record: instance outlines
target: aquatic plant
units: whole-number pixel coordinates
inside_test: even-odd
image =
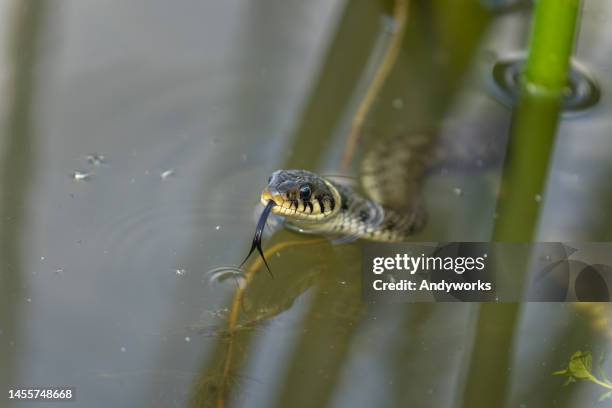
[[[599,400],[602,401],[608,399],[612,399],[612,384],[602,367],[603,359],[603,355],[597,365],[597,375],[593,373],[592,358],[591,352],[576,351],[570,358],[567,368],[554,372],[553,375],[563,376],[567,377],[564,385],[568,385],[579,380],[585,380],[596,384],[610,391],[607,391],[600,396]]]

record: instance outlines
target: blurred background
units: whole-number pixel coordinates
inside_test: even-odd
[[[329,242],[287,247],[269,259],[275,278],[259,270],[244,293],[236,332],[227,330],[228,311],[242,277],[238,272],[213,268],[239,264],[248,249],[259,211],[259,194],[271,172],[279,168],[301,168],[337,175],[350,121],[393,30],[392,1],[293,0],[159,1],[0,0],[0,386],[75,385],[78,406],[89,407],[373,407],[577,407],[610,405],[610,400],[597,402],[604,389],[586,381],[563,387],[563,378],[553,376],[576,350],[592,350],[595,359],[610,349],[609,307],[577,309],[569,304],[480,305],[476,304],[363,304],[360,293],[360,243],[336,244]],[[426,128],[506,140],[510,126],[512,99],[493,72],[499,62],[519,60],[525,55],[532,9],[531,1],[478,0],[411,0],[401,53],[367,120],[357,158],[386,135]],[[595,84],[578,109],[562,114],[545,192],[539,197],[540,219],[534,239],[541,241],[612,241],[611,133],[612,4],[604,0],[586,0],[582,3],[573,63]],[[415,241],[490,241],[502,168],[499,164],[477,172],[441,171],[429,176],[422,195],[430,216],[428,225]],[[266,235],[264,246],[307,238],[282,230]],[[2,399],[0,406],[41,406]],[[602,367],[612,373],[609,360]]]

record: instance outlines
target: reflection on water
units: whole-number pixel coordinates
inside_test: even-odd
[[[476,332],[478,305],[380,305],[361,302],[360,242],[332,242],[281,230],[263,237],[274,279],[257,266],[255,256],[242,270],[219,265],[238,265],[249,245],[255,223],[253,213],[268,175],[277,168],[303,168],[335,174],[361,84],[369,75],[375,48],[385,43],[384,18],[391,11],[375,2],[298,2],[200,1],[131,3],[83,2],[72,0],[61,3],[21,1],[18,14],[1,17],[12,22],[15,46],[1,67],[10,73],[0,149],[0,260],[1,266],[0,383],[75,385],[79,402],[90,407],[125,406],[207,406],[281,407],[460,406],[466,385],[500,390],[494,397],[510,406],[590,406],[600,393],[579,384],[568,387],[550,373],[564,367],[572,353],[587,347],[605,352],[608,332],[592,324],[603,313],[591,307],[578,313],[569,305],[527,305],[514,314],[492,309],[496,323]],[[417,129],[459,130],[467,135],[504,137],[508,130],[511,113],[488,93],[486,82],[493,56],[521,52],[529,8],[514,2],[412,2],[401,54],[367,121],[362,147],[353,160],[388,136]],[[605,1],[586,0],[576,58],[597,78],[603,98],[580,117],[563,120],[542,211],[540,240],[610,240],[609,105],[605,96],[612,86],[606,70],[610,30],[603,12],[612,10]],[[446,168],[432,172],[423,188],[430,221],[417,240],[489,240],[493,224],[500,168],[484,166],[476,171]],[[482,354],[481,366],[469,360]]]

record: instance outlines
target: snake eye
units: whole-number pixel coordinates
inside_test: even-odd
[[[308,201],[310,198],[312,194],[311,189],[309,185],[304,185],[299,189],[300,199],[303,201]]]

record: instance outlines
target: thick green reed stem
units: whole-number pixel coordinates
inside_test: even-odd
[[[531,241],[537,225],[539,213],[557,127],[562,97],[568,82],[568,71],[579,7],[579,0],[538,0],[535,9],[527,62],[520,83],[521,87],[519,101],[514,113],[506,167],[503,174],[498,209],[498,217],[495,227],[493,237],[495,241]]]
[[[507,159],[503,175],[493,236],[494,241],[530,241],[534,239],[557,127],[563,94],[568,82],[568,71],[579,7],[579,0],[538,0],[535,8],[527,62],[520,83],[520,97],[514,111]],[[512,348],[520,310],[519,304],[482,304],[479,313],[469,371],[463,398],[463,408],[504,406],[507,394],[508,370],[512,363]],[[518,279],[523,279],[526,267],[521,271],[509,271]]]
[[[573,46],[575,30],[579,6],[579,0],[539,0],[536,5],[534,21],[529,48],[529,54],[524,74],[525,80],[530,83],[540,86],[551,92],[561,92],[567,84],[567,74]]]

